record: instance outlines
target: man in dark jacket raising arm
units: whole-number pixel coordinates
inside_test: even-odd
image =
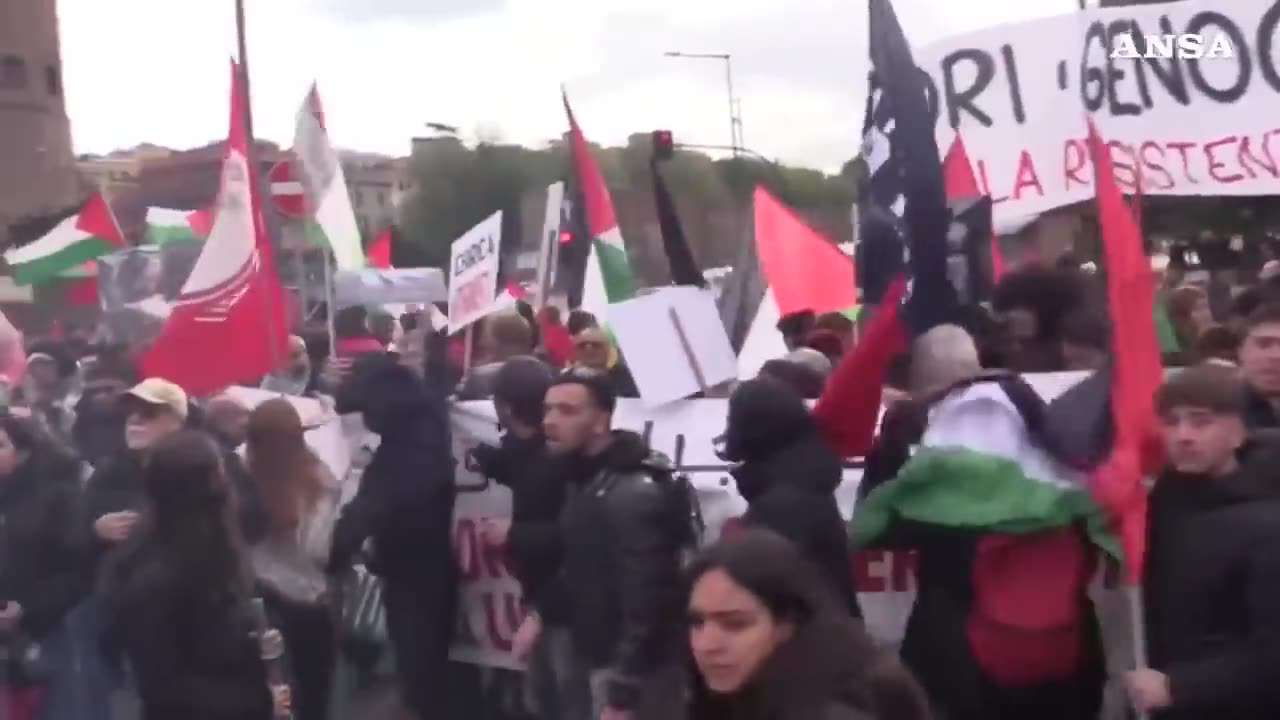
[[[680,647],[682,623],[681,554],[689,542],[690,515],[679,499],[683,489],[666,459],[651,452],[636,433],[610,430],[616,400],[607,375],[576,368],[559,376],[546,393],[544,427],[550,454],[565,459],[568,496],[561,524],[564,552],[562,573],[572,619],[575,648],[592,672],[590,677],[595,719],[677,720],[682,714]]]
[[[1139,711],[1157,711],[1158,720],[1257,720],[1280,717],[1280,514],[1280,488],[1274,481],[1274,469],[1280,458],[1275,448],[1244,449],[1247,389],[1231,368],[1203,366],[1183,371],[1167,380],[1157,399],[1170,465],[1160,476],[1150,498],[1144,590],[1150,668],[1135,669],[1127,678],[1130,695]]]

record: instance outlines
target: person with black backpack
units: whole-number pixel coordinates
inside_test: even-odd
[[[687,483],[665,457],[651,451],[638,433],[611,429],[616,398],[607,375],[575,367],[558,376],[545,393],[543,427],[549,453],[563,462],[568,494],[561,518],[563,553],[561,570],[575,649],[590,672],[593,719],[674,720],[683,716],[683,623],[681,565],[684,554],[696,540]]]

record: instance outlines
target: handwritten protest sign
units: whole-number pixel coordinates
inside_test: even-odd
[[[1280,69],[1274,50],[1280,18],[1280,3],[1275,0],[1189,0],[1177,3],[1088,10],[965,34],[923,47],[914,56],[930,78],[930,101],[937,114],[937,143],[945,150],[959,127],[981,187],[992,196],[997,223],[1093,197],[1092,174],[1085,142],[1085,115],[1090,113],[1110,146],[1118,182],[1124,190],[1167,195],[1259,195],[1280,192]],[[1135,36],[1189,34],[1226,38],[1232,56],[1111,58],[1118,38],[1132,32]]]
[[[502,211],[498,211],[477,225],[452,243],[449,270],[448,304],[449,310],[449,332],[455,333],[485,316],[491,310],[496,296],[501,246]]]

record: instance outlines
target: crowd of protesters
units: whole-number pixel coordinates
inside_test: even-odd
[[[74,338],[33,340],[4,370],[6,399],[0,430],[0,705],[10,719],[330,720],[348,715],[335,691],[344,663],[367,673],[381,659],[350,626],[351,590],[359,576],[378,578],[388,648],[402,704],[412,718],[473,717],[482,711],[456,697],[477,679],[448,661],[457,615],[457,568],[452,546],[455,467],[448,400],[492,400],[504,434],[498,446],[478,446],[467,461],[512,492],[512,514],[483,526],[484,541],[505,551],[524,600],[512,651],[529,666],[517,679],[532,699],[500,712],[556,720],[927,720],[1093,719],[1102,710],[1107,663],[1087,585],[1093,566],[1083,523],[1013,552],[980,534],[900,527],[875,542],[917,551],[919,591],[901,648],[877,648],[864,628],[850,559],[850,531],[834,499],[847,457],[866,457],[860,498],[872,498],[901,474],[915,448],[974,396],[1008,398],[1012,413],[984,404],[985,432],[1015,438],[1055,467],[1088,469],[1111,431],[1104,413],[1062,417],[1062,403],[1041,401],[1019,373],[1083,370],[1094,376],[1069,391],[1070,401],[1104,407],[1109,334],[1100,281],[1072,266],[1011,271],[965,326],[937,326],[907,346],[867,307],[857,323],[840,314],[787,316],[778,324],[789,353],[765,364],[758,378],[730,387],[721,453],[748,508],[741,522],[707,544],[693,486],[638,434],[612,426],[619,398],[637,397],[636,384],[609,333],[587,313],[521,308],[485,319],[469,351],[437,329],[431,311],[397,318],[354,308],[339,314],[334,340],[293,337],[279,369],[260,382],[279,397],[250,407],[228,392],[196,400],[162,378],[138,378],[123,350]],[[1280,489],[1271,469],[1280,458],[1280,288],[1263,278],[1216,311],[1205,288],[1167,283],[1159,307],[1167,365],[1182,365],[1156,397],[1167,461],[1150,494],[1143,665],[1122,679],[1133,708],[1172,720],[1280,718]],[[299,397],[361,420],[379,440],[354,484],[334,474],[307,444]],[[991,562],[1018,593],[1037,583],[1058,594],[1039,611],[1006,618],[977,585]],[[1031,573],[1046,558],[1074,563],[1071,578]],[[12,327],[0,327],[6,348],[18,337]]]

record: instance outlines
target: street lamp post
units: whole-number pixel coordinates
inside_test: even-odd
[[[687,59],[717,60],[725,62],[725,72],[731,133],[731,144],[733,155],[737,157],[742,144],[740,139],[742,126],[741,115],[738,109],[740,105],[737,100],[734,92],[731,55],[726,53],[688,53],[676,51],[665,52],[665,57]]]

